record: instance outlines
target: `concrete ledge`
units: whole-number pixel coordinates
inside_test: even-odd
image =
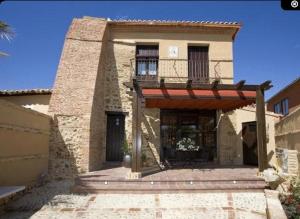
[[[0,199],[4,198],[17,193],[18,192],[23,191],[25,188],[25,186],[3,186],[5,187],[0,187]]]
[[[127,174],[126,179],[140,179],[142,177],[142,173],[140,172],[131,172],[131,171]]]
[[[287,219],[287,216],[286,216],[282,206],[279,199],[279,192],[274,190],[265,190],[266,201],[267,205],[267,215],[269,219]]]

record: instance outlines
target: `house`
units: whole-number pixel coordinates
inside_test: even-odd
[[[4,90],[0,91],[0,99],[5,100],[12,102],[17,105],[18,105],[46,114],[48,114],[48,110],[51,94],[51,89],[32,89],[30,90]]]
[[[102,18],[85,17],[74,19],[66,36],[63,49],[50,99],[48,113],[52,118],[49,148],[49,173],[54,178],[74,177],[80,173],[98,170],[107,162],[119,162],[123,160],[123,153],[127,146],[132,150],[132,162],[130,178],[139,178],[143,171],[164,169],[174,165],[188,165],[192,162],[207,165],[231,166],[250,165],[258,165],[261,172],[274,161],[274,124],[278,119],[278,115],[270,112],[265,112],[264,101],[264,92],[273,86],[270,81],[254,84],[248,84],[243,80],[234,84],[233,55],[233,43],[241,25],[235,22],[173,21],[149,20],[114,20]]]
[[[300,77],[296,79],[270,98],[267,102],[267,110],[276,113],[281,114],[285,116],[292,112],[297,108],[300,106],[300,99],[298,95],[300,90]]]

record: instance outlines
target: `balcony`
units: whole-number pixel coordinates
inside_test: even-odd
[[[187,80],[191,80],[195,83],[210,83],[209,72],[209,62],[201,60],[176,59],[165,59],[147,58],[143,59],[139,58],[140,59],[131,59],[131,65],[132,79],[135,79],[139,81],[159,81],[161,78],[169,82],[186,82]]]

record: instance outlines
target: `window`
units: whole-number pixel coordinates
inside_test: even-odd
[[[189,79],[207,81],[209,77],[209,66],[208,51],[208,47],[206,46],[188,46],[188,73]]]
[[[136,75],[138,76],[145,77],[150,76],[148,77],[153,77],[157,76],[158,66],[158,57],[159,59],[158,50],[158,46],[154,45],[138,45],[136,49]]]
[[[274,105],[274,112],[280,114],[287,115],[289,112],[288,99],[286,98],[282,100]]]
[[[280,114],[281,114],[281,108],[280,103],[278,103],[274,105],[274,112]]]
[[[283,115],[287,115],[289,113],[288,100],[289,99],[283,99],[282,102],[282,113]]]

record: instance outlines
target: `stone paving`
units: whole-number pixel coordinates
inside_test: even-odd
[[[251,218],[255,219],[266,218],[266,204],[264,192],[237,192],[193,193],[161,194],[96,194],[76,195],[69,192],[73,182],[69,181],[59,181],[50,183],[42,187],[34,189],[31,193],[27,194],[16,201],[7,206],[6,214],[0,216],[0,218],[17,219],[29,218],[36,219],[45,218],[49,219],[88,218],[104,218],[115,219],[123,218],[162,219],[196,219],[200,218],[215,219]]]

